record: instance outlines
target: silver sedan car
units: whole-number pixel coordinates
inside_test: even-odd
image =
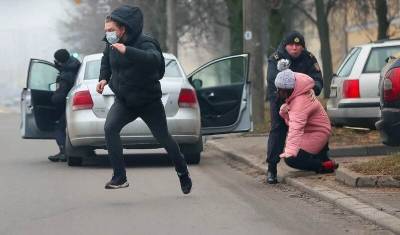
[[[162,91],[162,101],[165,107],[169,131],[180,147],[188,163],[199,163],[203,147],[202,136],[207,135],[250,131],[252,126],[251,115],[250,87],[248,80],[248,63],[249,59],[247,54],[229,56],[214,60],[202,66],[187,77],[175,56],[165,53],[166,73],[161,81]],[[72,166],[81,165],[84,158],[95,157],[94,149],[106,149],[104,131],[104,125],[107,114],[115,98],[113,93],[107,86],[102,94],[96,93],[102,54],[94,54],[84,57],[74,85],[67,97],[66,114],[67,123],[66,150],[68,165]],[[27,84],[21,95],[21,124],[20,129],[22,138],[35,139],[54,139],[54,128],[58,118],[56,110],[50,99],[56,87],[57,70],[52,63],[37,59],[31,59],[28,71]],[[159,145],[144,122],[140,118],[122,128],[121,137],[124,148],[129,149],[138,149],[159,148]]]

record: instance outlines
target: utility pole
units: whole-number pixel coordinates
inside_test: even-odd
[[[254,131],[258,132],[265,130],[266,127],[264,109],[265,111],[264,100],[265,93],[264,84],[264,80],[265,78],[263,70],[263,56],[262,33],[262,19],[266,17],[263,13],[262,8],[263,10],[262,0],[243,0],[243,28],[244,43],[243,47],[245,53],[250,53],[249,78],[251,82],[252,112],[252,116],[254,127]]]
[[[176,0],[167,0],[167,45],[168,51],[176,56],[178,56],[178,52],[177,43],[178,41],[177,36],[176,15],[176,8],[177,4]]]

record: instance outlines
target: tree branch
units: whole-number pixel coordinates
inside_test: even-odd
[[[299,2],[295,3],[292,5],[294,9],[295,9],[301,12],[302,13],[311,21],[316,25],[317,24],[317,20],[309,13],[302,7],[300,7],[300,2],[302,1],[297,1]]]

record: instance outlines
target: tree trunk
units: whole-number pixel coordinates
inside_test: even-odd
[[[323,93],[325,98],[328,98],[330,94],[330,85],[333,74],[332,70],[332,60],[330,42],[329,37],[330,39],[329,32],[328,15],[325,10],[325,5],[323,0],[315,0],[316,11],[317,19],[317,25],[319,36],[321,47],[321,52],[323,72],[323,80],[324,84]]]
[[[282,14],[280,9],[279,9],[274,8],[269,10],[270,14],[269,13],[268,28],[268,32],[270,32],[269,37],[270,46],[267,51],[269,55],[273,53],[277,48],[279,44],[284,36],[285,28],[286,30],[285,24],[283,20],[283,14]]]
[[[388,34],[389,22],[387,18],[387,10],[388,12],[387,5],[387,1],[385,0],[375,0],[375,8],[378,24],[378,33],[377,38],[378,40],[382,39],[386,39],[389,38]]]
[[[242,53],[243,49],[243,34],[242,36],[243,30],[243,10],[242,8],[243,4],[242,0],[225,0],[225,3],[228,9],[228,18],[230,37],[230,50],[232,54]]]
[[[168,51],[176,56],[178,56],[178,50],[177,46],[178,46],[177,32],[176,17],[176,13],[177,1],[175,0],[167,0],[167,47]]]
[[[244,0],[243,4],[244,10],[244,31],[247,35],[244,41],[244,51],[251,54],[250,55],[249,79],[251,83],[252,115],[255,132],[264,131],[266,127],[264,109],[264,82],[263,61],[262,30],[261,28],[262,24],[261,19],[266,16],[262,10],[263,9],[261,0]]]

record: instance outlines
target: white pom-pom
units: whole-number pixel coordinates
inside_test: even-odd
[[[286,59],[282,59],[278,61],[277,65],[277,69],[280,71],[282,71],[286,69],[289,69],[290,65],[290,61]]]

